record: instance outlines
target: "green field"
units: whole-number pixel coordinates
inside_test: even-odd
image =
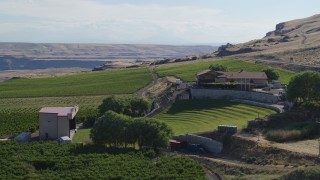
[[[55,142],[31,142],[27,144],[20,144],[13,141],[7,142],[0,142],[1,151],[0,152],[0,161],[1,165],[0,172],[0,179],[80,179],[122,179],[122,180],[137,179],[205,179],[205,173],[203,167],[198,163],[188,158],[173,156],[155,156],[154,151],[138,151],[131,149],[111,149],[104,146],[66,144],[64,145],[59,145]]]
[[[0,136],[6,134],[13,134],[18,133],[24,131],[28,131],[31,129],[38,129],[38,115],[37,113],[42,107],[69,106],[79,105],[79,112],[76,117],[80,120],[88,116],[94,116],[98,114],[98,106],[103,102],[101,101],[108,96],[75,96],[73,97],[49,97],[27,98],[0,98]]]
[[[216,129],[218,125],[232,125],[236,126],[240,129],[247,124],[247,121],[253,119],[258,116],[258,112],[260,117],[267,115],[276,113],[275,111],[267,109],[229,101],[225,100],[210,100],[206,101],[194,100],[187,101],[188,100],[178,101],[169,108],[164,111],[158,115],[154,117],[168,124],[173,130],[175,135],[179,135],[187,133],[192,133],[208,131]]]
[[[73,143],[84,143],[88,141],[90,141],[90,130],[92,129],[78,129],[72,140]]]
[[[242,70],[249,71],[261,71],[267,68],[268,68],[268,66],[260,64],[256,64],[239,60],[236,60],[227,59],[223,60],[209,61],[201,62],[203,61],[186,64],[175,65],[175,64],[171,65],[159,66],[156,68],[156,72],[157,72],[159,76],[174,76],[180,78],[185,81],[195,81],[196,73],[204,70],[208,69],[211,64],[220,64],[227,67],[229,72],[230,71],[238,71]],[[283,83],[287,85],[294,73],[290,72],[286,70],[270,67],[270,68],[275,69],[279,74],[280,76],[279,80]]]
[[[146,68],[136,68],[138,69],[120,70],[112,70],[100,72],[93,72],[62,76],[57,77],[43,78],[21,79],[10,80],[2,83],[0,83],[0,98],[19,97],[52,97],[73,96],[100,95],[123,94],[131,94],[142,88],[151,82],[152,76]]]

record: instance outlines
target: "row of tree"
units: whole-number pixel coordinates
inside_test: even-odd
[[[287,96],[288,100],[294,102],[298,105],[302,103],[310,102],[315,101],[320,101],[320,74],[319,72],[311,71],[305,71],[307,72],[302,72],[294,76],[290,81],[287,88]]]
[[[103,103],[99,106],[99,110],[102,116],[106,111],[111,110],[120,114],[124,114],[128,116],[135,117],[140,117],[144,116],[149,112],[151,107],[151,103],[147,100],[144,98],[137,97],[133,96],[111,96],[103,100]]]
[[[140,149],[144,146],[156,148],[161,147],[167,147],[169,140],[173,134],[171,129],[164,123],[158,121],[154,119],[142,118],[137,118],[133,119],[132,117],[117,113],[109,110],[95,122],[90,135],[94,143],[99,144],[105,144],[114,147],[127,147],[128,145],[135,146],[137,143]]]

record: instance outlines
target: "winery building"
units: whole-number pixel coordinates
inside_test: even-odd
[[[40,110],[38,116],[39,114],[39,136],[40,140],[51,139],[57,139],[64,136],[68,136],[68,137],[72,138],[72,134],[76,128],[76,122],[75,117],[79,109],[78,106],[74,106],[76,107],[45,107]]]
[[[257,85],[264,85],[268,83],[268,79],[265,73],[263,72],[247,72],[243,71],[235,72],[226,72],[210,70],[204,70],[206,71],[198,72],[196,76],[198,84],[210,82],[222,83],[227,82],[234,82],[250,84]]]

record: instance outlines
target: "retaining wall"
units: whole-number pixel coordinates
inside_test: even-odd
[[[237,102],[251,105],[265,108],[273,110],[279,113],[283,113],[284,111],[283,109],[278,107],[267,104],[256,102],[246,100],[242,100],[237,99],[233,100],[230,101],[234,102]]]
[[[179,141],[185,141],[192,144],[200,144],[207,150],[213,153],[219,153],[221,152],[223,148],[223,144],[220,142],[213,140],[209,138],[204,137],[191,134],[185,134],[187,135],[174,136],[173,139]]]
[[[278,97],[270,94],[254,92],[245,91],[227,90],[207,89],[201,89],[193,88],[195,89],[190,89],[192,97],[192,99],[241,99],[262,102],[267,103],[271,103],[275,104],[278,103],[279,99]]]

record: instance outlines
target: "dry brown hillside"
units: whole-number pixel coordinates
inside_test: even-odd
[[[119,60],[124,59],[124,60],[131,59],[153,59],[160,58],[183,57],[193,55],[200,55],[207,54],[211,52],[217,48],[210,46],[181,46],[159,45],[151,45],[119,44],[71,44],[37,43],[0,43],[0,56],[6,56],[21,57],[33,59],[101,59],[105,59],[110,60],[115,59]]]
[[[259,58],[268,59],[288,61],[305,64],[320,65],[320,14],[306,18],[294,20],[277,24],[275,30],[267,33],[265,37],[261,39],[235,45],[228,44],[219,48],[219,51],[215,53],[219,56],[223,56],[236,55]]]

